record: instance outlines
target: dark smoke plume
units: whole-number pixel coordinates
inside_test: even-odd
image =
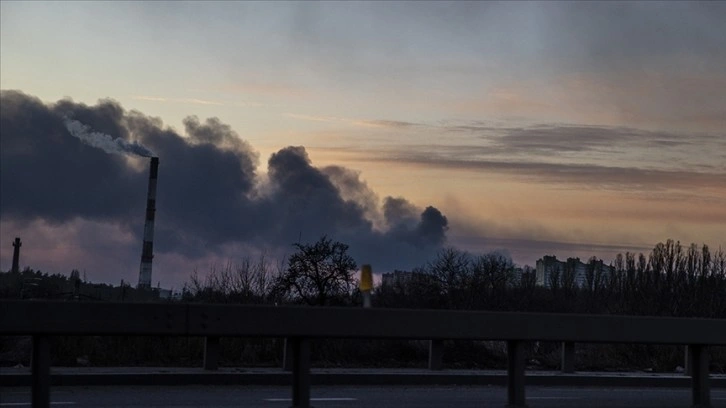
[[[105,99],[92,107],[65,99],[51,105],[17,91],[2,91],[0,108],[0,212],[2,220],[17,222],[41,220],[55,224],[69,223],[78,218],[116,224],[141,240],[147,178],[146,165],[136,165],[119,155],[109,155],[89,145],[114,153],[127,152],[146,156],[152,151],[163,160],[158,187],[155,244],[160,274],[163,280],[163,254],[180,254],[189,258],[230,254],[223,251],[231,246],[291,250],[291,243],[316,241],[322,234],[349,244],[351,253],[361,263],[371,263],[379,271],[420,265],[446,242],[447,218],[435,208],[420,209],[402,198],[383,197],[382,203],[354,171],[337,166],[315,168],[303,146],[284,147],[269,158],[267,178],[258,177],[257,171],[259,156],[235,131],[215,118],[202,121],[192,116],[184,120],[185,136],[180,135],[159,120],[134,111],[128,113],[115,101]],[[136,257],[128,261],[130,270],[138,267]]]

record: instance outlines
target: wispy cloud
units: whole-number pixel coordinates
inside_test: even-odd
[[[346,119],[330,116],[311,115],[307,114],[289,113],[285,113],[284,116],[295,119],[307,121],[332,123],[335,122],[346,122]]]
[[[687,188],[696,186],[703,187],[723,188],[726,192],[726,173],[714,173],[678,171],[652,170],[634,167],[611,167],[598,165],[531,162],[512,162],[489,160],[460,160],[453,158],[424,155],[396,153],[387,157],[379,152],[368,160],[373,161],[386,161],[421,165],[426,167],[435,166],[441,168],[458,169],[476,171],[490,171],[509,174],[532,179],[542,179],[552,182],[561,182],[576,183],[587,186],[603,186],[613,188],[620,186],[626,186],[630,188],[674,187]]]
[[[478,157],[475,153],[486,149],[479,146],[433,146],[410,145],[391,148],[356,149],[348,146],[339,150],[347,152],[340,160],[390,163],[393,164],[419,166],[429,169],[433,168],[479,172],[488,172],[517,177],[521,179],[539,182],[574,184],[582,188],[590,188],[612,190],[656,190],[672,188],[684,189],[703,188],[726,190],[726,172],[722,171],[703,172],[697,171],[651,169],[632,166],[621,167],[582,163],[563,163],[528,160],[509,161],[499,160],[495,157]],[[334,148],[326,150],[338,150]]]
[[[525,118],[529,121],[547,120],[656,129],[673,129],[695,131],[721,131],[726,125],[726,77],[723,73],[689,72],[683,73],[676,69],[659,67],[651,69],[623,68],[605,73],[566,72],[546,79],[536,76],[501,82],[495,85],[474,90],[468,94],[460,94],[446,103],[442,108],[451,110],[454,114],[462,115],[509,118]]]
[[[386,128],[401,129],[414,127],[419,126],[425,126],[423,124],[401,121],[389,120],[352,120],[351,123],[355,125],[360,126],[378,128]]]
[[[333,116],[315,115],[292,113],[285,113],[284,116],[295,119],[307,121],[332,123],[336,123],[359,127],[376,128],[380,128],[401,129],[424,125],[416,123],[402,121],[388,120],[373,120],[354,118],[337,117]]]
[[[202,105],[206,105],[223,106],[224,104],[219,102],[213,101],[194,98],[169,98],[152,96],[142,95],[134,95],[131,99],[158,102],[167,103],[165,102],[174,103],[195,104]]]
[[[217,87],[217,91],[239,94],[253,94],[262,97],[296,97],[309,96],[310,91],[302,87],[285,83],[266,81],[247,81],[237,83],[227,84]]]
[[[676,147],[691,146],[697,144],[713,144],[720,145],[726,150],[726,139],[718,135],[707,133],[681,133],[662,131],[654,131],[625,127],[601,126],[569,124],[542,124],[525,127],[496,127],[472,124],[468,125],[451,126],[444,129],[454,131],[469,131],[481,138],[494,141],[501,148],[514,151],[543,152],[553,153],[575,151],[595,151],[610,150],[615,147],[628,148],[651,148],[655,146]]]
[[[505,126],[477,121],[446,121],[430,124],[383,120],[370,120],[366,122],[381,126],[369,126],[369,131],[362,133],[353,131],[336,133],[335,146],[328,145],[324,148],[348,148],[344,141],[350,140],[351,144],[360,145],[359,141],[366,138],[364,149],[382,150],[373,153],[377,158],[384,154],[409,156],[413,154],[417,156],[450,160],[466,164],[482,160],[500,162],[555,162],[567,165],[596,165],[609,168],[626,167],[672,171],[688,171],[710,173],[726,173],[726,137],[720,133],[657,131],[618,126],[602,126],[552,123],[527,126]],[[327,117],[315,117],[307,119],[343,122],[347,119]],[[397,132],[394,141],[387,132],[377,133],[379,129]]]

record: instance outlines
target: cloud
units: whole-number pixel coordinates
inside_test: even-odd
[[[710,72],[697,68],[669,69],[665,67],[655,67],[651,69],[645,69],[641,66],[610,72],[604,75],[590,72],[565,75],[559,78],[554,85],[561,91],[557,95],[561,110],[568,110],[580,113],[582,118],[601,118],[600,123],[607,118],[607,123],[641,127],[645,126],[654,129],[670,129],[720,132],[726,125],[726,95],[720,91],[726,87],[726,76],[723,72],[726,67],[726,60],[719,62],[709,61],[707,54],[698,57],[694,56],[690,62],[714,68],[720,65],[723,69]]]
[[[1,91],[0,97],[2,101],[0,124],[2,132],[0,139],[0,181],[0,209],[3,218],[8,217],[31,220],[39,216],[48,222],[55,223],[63,222],[81,215],[85,218],[95,220],[117,219],[128,225],[138,213],[142,215],[145,191],[134,186],[143,186],[146,175],[126,165],[126,158],[119,155],[110,155],[101,150],[88,145],[70,134],[64,125],[64,117],[71,116],[103,133],[116,135],[125,140],[130,140],[128,132],[121,124],[123,113],[118,105],[108,101],[102,101],[94,107],[74,104],[64,99],[50,108],[37,99],[12,91]]]
[[[677,150],[689,146],[710,145],[726,147],[726,140],[715,134],[690,132],[684,133],[646,130],[628,127],[567,124],[537,124],[525,127],[498,127],[470,125],[466,127],[454,127],[454,130],[467,130],[476,134],[483,140],[491,141],[494,148],[501,152],[535,154],[560,155],[572,152],[583,152],[604,153],[616,150],[622,152],[631,149],[647,149],[660,148]]]
[[[285,113],[284,115],[291,118],[301,120],[317,122],[340,122],[347,121],[344,119],[330,116],[310,115],[306,114],[290,113]]]
[[[157,102],[167,102],[176,103],[193,104],[204,105],[223,106],[224,104],[219,102],[207,100],[192,98],[171,98],[139,95],[135,95],[137,96],[132,96],[132,99],[139,100]]]
[[[384,214],[381,214],[381,210],[378,196],[360,177],[360,172],[351,170],[341,166],[327,166],[321,170],[338,189],[342,198],[346,201],[358,203],[366,218],[372,222],[374,227],[379,230],[386,230],[387,228],[383,220]],[[382,208],[385,214],[385,202]]]
[[[583,57],[583,62],[617,64],[626,61],[653,59],[659,56],[685,54],[718,55],[726,46],[725,31],[722,25],[718,23],[726,12],[724,4],[712,3],[664,3],[652,4],[623,2],[614,4],[602,3],[583,3],[571,8],[563,4],[552,8],[557,10],[549,15],[552,30],[557,32],[558,36],[552,36],[549,40],[560,40],[563,52],[575,52]]]
[[[280,17],[273,20],[280,39],[296,57],[296,66],[303,66],[319,74],[322,81],[333,80],[339,83],[364,83],[380,92],[393,89],[398,93],[408,88],[436,87],[442,76],[448,74],[450,81],[447,85],[458,84],[459,72],[452,73],[441,69],[441,63],[466,61],[464,72],[470,87],[482,82],[482,77],[492,78],[494,83],[525,80],[536,76],[547,81],[551,75],[587,72],[605,76],[620,72],[685,71],[689,68],[719,73],[725,67],[726,31],[722,22],[726,7],[720,2],[661,2],[657,4],[630,2],[585,2],[573,6],[568,3],[546,2],[512,2],[410,3],[402,2],[383,7],[367,4],[325,6],[302,4],[276,11]],[[519,106],[532,108],[557,102],[536,100]],[[482,72],[478,66],[497,67]],[[509,100],[516,105],[519,100]]]
[[[491,160],[470,160],[424,154],[408,153],[399,152],[393,154],[381,152],[372,153],[366,160],[371,161],[412,164],[421,166],[476,171],[488,171],[516,176],[526,179],[537,180],[554,183],[571,183],[583,188],[628,189],[654,189],[674,187],[683,189],[695,187],[726,188],[726,174],[720,173],[656,170],[652,170],[633,167],[613,167],[597,165],[530,162],[515,162]]]
[[[523,78],[501,80],[494,85],[480,89],[469,95],[461,93],[441,109],[453,109],[458,115],[515,118],[531,123],[544,120],[555,122],[580,123],[643,128],[654,130],[705,131],[718,132],[726,126],[726,95],[719,91],[726,87],[726,76],[721,72],[701,72],[700,68],[684,68],[680,71],[657,67],[645,69],[641,65],[605,71],[583,72],[562,70],[550,76],[528,75]],[[708,63],[707,59],[694,57],[692,61],[699,61],[705,66],[719,65]],[[721,64],[726,70],[726,60]]]
[[[259,154],[229,126],[214,118],[202,121],[192,115],[184,120],[185,136],[163,125],[160,120],[135,111],[127,112],[116,102],[107,99],[91,107],[65,99],[51,105],[17,91],[2,91],[0,117],[0,212],[3,223],[26,232],[47,225],[63,229],[81,220],[87,231],[97,225],[127,236],[138,236],[138,243],[116,242],[113,249],[97,247],[92,254],[75,253],[79,267],[89,259],[103,258],[107,251],[126,254],[139,252],[143,226],[148,166],[144,159],[109,154],[87,145],[70,134],[64,125],[64,117],[73,117],[97,131],[127,141],[136,140],[153,150],[160,160],[158,180],[155,249],[157,253],[154,280],[164,280],[162,259],[201,259],[228,254],[229,248],[290,249],[293,242],[317,240],[323,234],[349,244],[352,255],[361,262],[372,263],[378,271],[416,266],[446,243],[447,218],[435,207],[418,208],[401,197],[396,200],[408,213],[387,210],[356,172],[339,166],[320,168],[313,165],[304,147],[292,146],[281,149],[268,159],[266,177],[258,176]],[[84,237],[95,236],[94,242],[103,243],[103,234],[78,233],[65,236],[71,246]],[[134,256],[126,259],[127,269],[138,268],[138,259]]]
[[[282,83],[265,82],[242,81],[238,83],[230,83],[218,88],[217,91],[222,92],[228,92],[246,95],[252,94],[262,97],[274,97],[278,98],[283,97],[293,98],[298,97],[309,97],[311,92],[305,88]]]
[[[330,116],[314,115],[291,113],[285,113],[284,115],[291,118],[300,120],[316,122],[335,123],[346,124],[351,126],[375,128],[402,129],[416,127],[425,125],[417,123],[389,120],[371,120],[350,118],[346,118]]]
[[[430,168],[451,169],[494,173],[547,183],[570,184],[577,188],[590,188],[620,190],[721,189],[726,187],[726,139],[718,133],[656,131],[625,127],[572,124],[542,124],[518,127],[509,127],[477,122],[449,122],[436,125],[428,125],[424,128],[400,129],[396,144],[360,146],[341,143],[339,147],[323,147],[319,150],[346,152],[342,159],[353,161],[396,163]],[[445,140],[447,142],[415,143],[419,140]],[[375,140],[372,134],[367,140]]]
[[[379,128],[388,128],[399,129],[420,126],[424,125],[410,122],[389,120],[354,120],[353,123],[360,126],[363,126]]]

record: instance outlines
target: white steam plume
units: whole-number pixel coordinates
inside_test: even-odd
[[[154,155],[149,149],[136,142],[129,142],[121,138],[114,138],[107,134],[101,132],[91,131],[90,127],[76,120],[65,118],[64,121],[66,127],[70,133],[88,145],[101,149],[108,153],[117,154],[133,154],[145,157],[150,157]]]

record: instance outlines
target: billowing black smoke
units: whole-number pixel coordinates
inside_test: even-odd
[[[267,178],[257,175],[258,154],[227,125],[214,118],[202,122],[194,116],[184,119],[186,138],[166,127],[160,121],[137,112],[127,112],[116,102],[107,99],[91,107],[64,99],[51,105],[17,91],[2,91],[0,108],[0,214],[3,220],[24,221],[42,220],[61,224],[79,218],[115,223],[141,236],[145,202],[146,165],[134,166],[126,156],[106,153],[128,152],[145,155],[152,151],[163,160],[163,175],[158,184],[155,253],[180,253],[187,257],[199,257],[216,253],[223,245],[239,243],[252,247],[289,247],[300,239],[311,242],[324,234],[349,244],[351,252],[361,262],[372,263],[378,271],[419,265],[446,241],[447,219],[435,208],[418,209],[403,198],[384,197],[383,206],[355,171],[336,166],[321,168],[314,167],[302,146],[285,147],[269,157]]]

